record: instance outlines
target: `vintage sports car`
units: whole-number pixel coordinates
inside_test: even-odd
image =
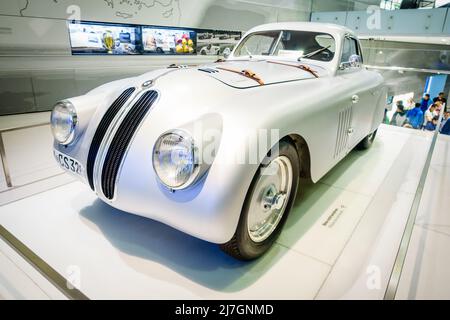
[[[221,245],[226,252],[239,259],[248,260],[258,258],[269,249],[279,234],[294,203],[301,176],[316,182],[356,147],[364,150],[372,145],[384,114],[386,90],[382,76],[364,67],[360,43],[352,31],[340,26],[312,23],[279,23],[256,27],[245,35],[227,59],[209,65],[194,67],[175,66],[103,85],[84,95],[58,102],[51,115],[51,125],[55,139],[54,154],[61,166],[87,184],[103,201],[120,210],[157,220],[198,238]]]

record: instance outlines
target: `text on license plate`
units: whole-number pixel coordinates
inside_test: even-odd
[[[83,173],[83,168],[81,164],[76,160],[68,156],[63,154],[56,151],[54,151],[54,154],[57,161],[62,168],[71,172],[78,175],[82,175]]]

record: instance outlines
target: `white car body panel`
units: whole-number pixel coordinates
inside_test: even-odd
[[[55,143],[55,149],[79,161],[85,169],[92,138],[105,112],[117,97],[127,88],[136,87],[135,97],[147,90],[141,86],[149,80],[155,81],[150,89],[159,92],[158,99],[135,134],[122,162],[116,183],[116,195],[112,201],[106,198],[99,189],[99,171],[95,175],[97,196],[112,206],[124,211],[154,219],[199,238],[216,243],[225,243],[231,239],[236,229],[246,194],[259,164],[239,164],[234,161],[229,161],[229,157],[239,157],[248,150],[250,137],[234,129],[241,128],[256,131],[262,129],[278,129],[280,138],[290,136],[302,139],[306,142],[310,160],[310,176],[315,183],[322,177],[353,149],[363,138],[377,129],[383,118],[386,93],[382,77],[377,73],[363,69],[338,71],[342,39],[352,31],[337,26],[312,23],[281,23],[261,26],[249,31],[246,35],[264,30],[297,30],[327,32],[335,38],[337,51],[333,60],[328,63],[304,59],[301,63],[317,71],[319,78],[315,78],[311,73],[295,68],[273,64],[261,60],[284,60],[276,57],[253,57],[252,61],[246,61],[231,54],[227,62],[214,64],[205,67],[214,69],[220,66],[239,69],[250,69],[262,77],[266,84],[261,86],[255,81],[230,72],[208,73],[195,68],[183,69],[165,69],[147,73],[137,77],[113,82],[102,86],[80,97],[68,99],[77,109],[79,121],[76,141],[67,147]],[[217,147],[215,159],[204,178],[192,187],[173,193],[159,182],[152,166],[152,150],[157,139],[164,133],[174,129],[183,129],[195,135],[194,126],[200,124],[205,128],[213,128],[221,132],[220,143]],[[342,131],[346,134],[350,127],[355,131],[345,146],[337,147]],[[343,126],[341,121],[351,109],[354,116],[348,118],[349,127]],[[359,103],[351,103],[354,95],[361,97]],[[86,172],[79,178],[88,184]],[[105,137],[103,153],[108,149]],[[193,136],[196,141],[204,138]],[[134,105],[129,99],[128,106]]]

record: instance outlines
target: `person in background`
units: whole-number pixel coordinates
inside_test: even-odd
[[[421,129],[423,125],[424,119],[424,115],[421,109],[421,105],[420,103],[416,103],[415,108],[407,112],[407,119],[409,124],[415,129]]]
[[[426,110],[424,117],[424,121],[423,125],[426,126],[427,126],[428,123],[431,122],[436,115],[435,112],[436,108],[436,104],[432,104],[430,108]]]
[[[446,111],[448,112],[445,112],[441,123],[440,129],[441,131],[444,126],[448,121],[450,117],[450,111]]]
[[[385,107],[384,114],[383,122],[384,124],[388,124],[390,123],[388,115],[388,109],[389,105]]]
[[[438,117],[434,117],[431,121],[428,122],[424,129],[427,131],[435,131],[438,123],[439,118]]]
[[[431,101],[431,99],[430,94],[425,94],[421,101],[421,110],[424,112],[426,112],[429,108]]]
[[[397,109],[392,118],[390,122],[391,125],[396,126],[403,127],[406,122],[407,119],[405,109],[404,111],[404,107],[401,101],[399,101],[395,104],[397,104]]]
[[[441,134],[448,135],[450,135],[450,120],[447,120],[441,130]]]
[[[441,101],[437,101],[437,102],[433,104],[436,106],[435,111],[434,110],[435,115],[439,116],[443,107],[444,107],[443,103]],[[445,109],[444,112],[446,111]]]
[[[440,92],[442,93],[439,93],[438,97],[434,98],[433,101],[434,103],[439,102],[441,102],[443,104],[447,104],[447,101],[445,97],[445,93],[444,92]]]
[[[448,107],[447,100],[445,97],[445,93],[443,92],[442,92],[437,96],[439,97],[434,98],[433,101],[435,103],[441,103],[439,104],[443,107],[445,107],[445,112],[450,111],[450,108]],[[440,112],[440,109],[439,110]]]
[[[413,98],[409,98],[411,99],[408,99],[406,103],[405,110],[408,111],[414,109],[416,104]]]
[[[401,110],[405,111],[405,107],[402,100],[398,100],[400,101],[396,101],[396,111],[399,110],[399,106]]]

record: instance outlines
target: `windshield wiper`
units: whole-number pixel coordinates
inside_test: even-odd
[[[301,61],[301,59],[306,58],[310,58],[330,48],[331,46],[330,44],[329,46],[322,48],[307,54],[303,55],[297,59],[299,60],[297,61]]]

